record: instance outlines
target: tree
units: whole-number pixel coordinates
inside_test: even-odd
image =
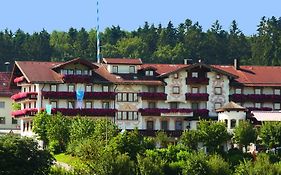
[[[143,42],[141,38],[135,37],[133,38],[124,38],[118,41],[116,45],[119,54],[120,53],[123,57],[136,58],[142,58],[146,53],[148,48],[147,47],[146,43]]]
[[[261,139],[263,145],[264,145],[269,149],[275,148],[281,146],[281,123],[279,122],[264,122],[261,127],[260,130],[259,136]]]
[[[6,135],[0,137],[0,174],[11,175],[37,175],[48,174],[50,168],[53,162],[53,157],[48,151],[44,150],[38,149],[38,144],[33,140],[31,138],[21,137],[14,135]]]
[[[247,121],[240,121],[238,125],[238,126],[235,127],[234,132],[234,139],[236,143],[245,147],[245,150],[247,150],[247,146],[251,143],[255,143],[257,138],[257,132],[255,128]]]
[[[185,130],[182,134],[180,139],[180,143],[189,148],[189,149],[196,150],[198,149],[199,135],[199,133],[195,130]]]
[[[219,151],[219,146],[220,146],[224,143],[230,139],[230,135],[229,135],[225,126],[224,123],[220,122],[215,122],[202,120],[199,122],[198,129],[199,137],[200,139],[209,150],[209,152],[212,152]]]

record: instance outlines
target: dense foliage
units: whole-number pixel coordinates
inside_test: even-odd
[[[215,21],[211,27],[205,32],[198,22],[194,22],[187,18],[183,23],[180,23],[176,28],[171,21],[166,26],[150,24],[146,22],[143,26],[133,31],[126,31],[117,26],[108,27],[100,34],[101,40],[101,52],[104,57],[135,57],[142,58],[145,63],[182,63],[184,58],[193,59],[194,63],[201,59],[207,63],[218,64],[231,64],[234,58],[240,59],[242,63],[247,64],[272,65],[280,65],[281,49],[281,18],[272,17],[270,18],[263,17],[260,22],[257,29],[257,33],[251,36],[245,36],[238,26],[237,22],[233,21],[230,25],[229,31],[223,29],[219,22]],[[84,28],[78,29],[71,28],[67,31],[54,31],[50,33],[44,30],[30,34],[19,29],[14,32],[8,30],[0,31],[0,57],[3,63],[7,61],[13,62],[15,60],[62,61],[76,57],[86,58],[92,60],[96,60],[96,31],[93,29],[87,32]],[[2,64],[1,69],[6,69]]]
[[[21,137],[15,135],[9,134],[10,135],[0,136],[0,174],[11,175],[43,175],[48,173],[53,162],[53,158],[49,152],[45,150],[40,150],[37,143],[33,139],[29,138]]]

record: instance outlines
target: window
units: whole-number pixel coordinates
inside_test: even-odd
[[[199,109],[199,103],[192,103],[191,106],[192,109],[195,110]]]
[[[103,102],[102,105],[103,109],[109,109],[110,107],[110,106],[109,102]]]
[[[109,92],[109,86],[105,85],[102,87],[102,91],[105,92]]]
[[[192,87],[192,93],[199,93],[199,88],[197,87]]]
[[[88,75],[88,70],[83,70],[83,74],[85,75]]]
[[[156,108],[156,102],[148,102],[148,108]]]
[[[138,98],[137,93],[118,93],[117,96],[117,101],[120,102],[137,102],[138,100]]]
[[[178,86],[174,86],[173,89],[173,94],[179,94],[180,92],[180,87]]]
[[[175,130],[182,130],[182,121],[176,121],[175,124]]]
[[[177,73],[174,74],[174,79],[178,79],[179,78],[179,74]]]
[[[117,113],[117,119],[120,120],[138,120],[138,112],[136,111],[120,111],[118,112]]]
[[[52,106],[52,108],[57,108],[57,101],[52,101],[50,102]]]
[[[5,102],[1,101],[0,102],[0,108],[5,108]]]
[[[33,86],[34,92],[36,92],[37,91],[36,86],[36,85]]]
[[[69,75],[73,75],[74,74],[74,70],[73,69],[69,69],[68,72]]]
[[[231,129],[235,128],[236,124],[236,120],[235,119],[231,119],[230,127]]]
[[[92,108],[92,102],[90,101],[86,101],[85,104],[85,108],[89,109]]]
[[[75,90],[75,86],[73,84],[69,84],[71,85],[68,85],[68,92],[74,92]]]
[[[155,73],[151,70],[147,70],[149,71],[145,71],[145,75],[148,76],[153,76],[154,74]]]
[[[178,107],[178,103],[176,102],[171,102],[170,104],[170,108],[173,109],[177,109]]]
[[[168,130],[168,121],[166,120],[162,120],[161,123],[161,129],[164,130]]]
[[[113,66],[112,71],[112,73],[118,73],[118,66]]]
[[[61,74],[63,75],[67,75],[67,70],[65,69],[61,69]]]
[[[70,109],[74,109],[75,107],[75,102],[73,101],[68,101],[68,108]]]
[[[76,70],[76,75],[81,75],[82,74],[82,70]]]
[[[30,85],[28,89],[30,90],[27,92],[32,92],[31,87]]]
[[[254,106],[256,108],[261,108],[261,103],[255,103]]]
[[[255,94],[261,94],[261,89],[257,88],[256,90],[255,88],[255,92],[254,90]]]
[[[86,85],[85,91],[88,92],[92,92],[92,86],[90,85]]]
[[[135,73],[135,66],[130,66],[129,69],[129,73]]]
[[[274,94],[277,95],[281,95],[280,90],[281,89],[274,89]]]
[[[122,120],[122,112],[118,111],[117,114],[117,120]]]
[[[57,85],[53,84],[51,84],[50,87],[50,91],[55,92],[57,91]]]
[[[12,124],[18,124],[18,123],[17,119],[12,118]]]
[[[192,72],[192,77],[194,78],[198,78],[198,72]]]
[[[280,110],[281,106],[280,107],[280,103],[274,103],[274,110]]]
[[[154,130],[154,121],[147,121],[147,130]]]
[[[215,94],[217,95],[221,95],[222,93],[222,88],[220,87],[215,87]]]
[[[0,124],[5,124],[5,117],[0,117]]]
[[[153,93],[153,92],[157,92],[157,88],[154,86],[148,86],[148,92]]]
[[[224,121],[226,127],[228,127],[228,120],[226,118]]]
[[[122,113],[122,120],[127,120],[127,113],[128,112],[124,111]]]
[[[222,106],[222,104],[220,102],[216,102],[214,106],[215,109],[221,108]]]
[[[235,90],[235,94],[242,94],[242,89],[240,88],[236,88]]]

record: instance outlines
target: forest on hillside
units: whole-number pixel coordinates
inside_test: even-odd
[[[109,27],[100,33],[102,57],[119,57],[142,58],[144,63],[183,63],[183,58],[192,59],[194,63],[200,59],[206,63],[217,64],[232,64],[234,58],[239,59],[242,64],[269,65],[281,65],[281,17],[270,17],[272,18],[262,17],[259,24],[257,24],[257,31],[255,35],[247,36],[239,29],[238,24],[235,20],[230,24],[229,30],[224,30],[218,21],[215,21],[209,29],[204,31],[198,22],[193,22],[189,18],[175,27],[171,21],[166,26],[150,24],[147,22],[141,27],[133,31],[127,31],[123,30],[118,26]],[[91,60],[96,60],[96,30],[87,31],[83,28],[79,29],[71,28],[67,31],[54,31],[50,33],[43,29],[41,32],[28,33],[19,29],[13,32],[8,29],[0,32],[0,71],[5,69],[4,63],[8,61],[12,63],[16,60],[60,61],[62,61],[77,57],[84,58]]]

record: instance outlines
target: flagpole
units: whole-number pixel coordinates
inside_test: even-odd
[[[97,12],[96,10],[97,14],[97,25],[96,29],[97,37],[96,35],[97,39],[97,63],[100,63],[100,43],[99,28],[99,4],[98,0],[97,1],[97,5],[96,3],[97,7]]]

